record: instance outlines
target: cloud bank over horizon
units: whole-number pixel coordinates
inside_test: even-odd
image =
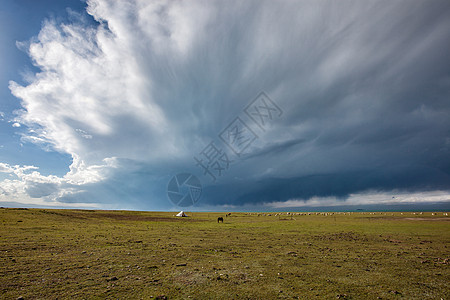
[[[201,180],[203,187],[202,198],[194,207],[263,207],[283,208],[310,205],[354,205],[404,203],[450,203],[450,35],[450,4],[445,1],[367,1],[343,1],[338,3],[326,1],[122,1],[88,0],[86,9],[91,19],[76,12],[69,11],[71,21],[63,23],[53,19],[45,20],[38,36],[17,45],[25,49],[39,72],[25,76],[26,85],[11,81],[10,90],[21,102],[22,109],[18,111],[12,125],[20,130],[23,143],[37,144],[46,150],[70,155],[72,159],[69,172],[63,176],[42,175],[35,166],[0,163],[0,202],[28,205],[160,210],[176,208],[167,198],[167,184],[174,174],[189,171]],[[220,135],[238,116],[257,137],[239,156],[225,145]],[[230,164],[213,180],[194,160],[212,141],[229,159]],[[263,91],[281,111],[262,129],[245,113],[245,109]]]

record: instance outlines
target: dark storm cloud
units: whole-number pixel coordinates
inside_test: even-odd
[[[367,4],[348,2],[333,7],[321,5],[321,17],[304,27],[287,30],[285,34],[293,39],[284,39],[283,51],[260,62],[261,75],[255,81],[269,82],[269,93],[286,111],[275,130],[264,137],[266,146],[247,155],[246,160],[234,166],[233,175],[246,178],[244,182],[232,180],[206,191],[206,199],[223,204],[239,204],[302,199],[306,200],[312,197],[337,197],[343,200],[351,193],[374,190],[399,190],[412,192],[427,190],[450,190],[450,61],[447,54],[450,50],[450,37],[447,33],[450,23],[449,3],[434,1],[427,4],[423,2],[395,3],[382,2]],[[278,18],[288,29],[295,16],[288,14]],[[279,136],[290,137],[279,141]]]

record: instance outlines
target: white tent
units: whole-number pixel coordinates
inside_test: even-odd
[[[187,215],[183,212],[185,211],[181,211],[175,216],[180,217],[187,217]]]

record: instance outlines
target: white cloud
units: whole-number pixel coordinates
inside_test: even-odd
[[[275,208],[311,207],[327,207],[340,206],[381,205],[406,204],[422,204],[429,203],[450,202],[450,193],[447,191],[441,191],[419,192],[410,193],[397,191],[392,191],[390,192],[369,192],[350,194],[348,198],[344,200],[333,197],[313,197],[307,200],[303,200],[291,199],[286,201],[266,203],[264,205],[268,207]]]
[[[7,173],[13,173],[18,176],[23,176],[27,171],[39,169],[37,167],[33,166],[22,166],[16,165],[12,166],[8,164],[0,162],[0,172]]]
[[[176,155],[178,151],[170,132],[170,124],[158,104],[152,97],[153,84],[143,54],[156,57],[153,51],[165,56],[169,50],[174,55],[186,51],[195,26],[200,26],[198,22],[180,15],[180,4],[164,4],[164,9],[171,15],[170,20],[160,14],[161,5],[148,5],[144,2],[124,2],[90,1],[88,10],[96,19],[108,22],[108,26],[102,25],[92,27],[85,24],[58,24],[51,20],[45,22],[37,39],[29,43],[28,52],[34,62],[41,70],[26,88],[10,81],[10,88],[13,94],[22,100],[23,109],[12,127],[19,127],[21,122],[29,128],[28,134],[22,135],[22,141],[38,144],[45,148],[51,147],[57,151],[69,154],[74,158],[69,171],[64,177],[42,176],[38,172],[26,173],[24,167],[10,169],[19,179],[0,183],[10,198],[12,194],[22,198],[45,198],[56,203],[61,194],[67,195],[67,189],[101,182],[106,179],[108,172],[114,167],[115,157],[140,161],[157,161],[170,155]],[[139,14],[138,23],[129,22]],[[172,33],[168,38],[166,30]]]
[[[52,144],[56,150],[81,156],[86,163],[97,163],[106,157],[118,156],[137,159],[146,157],[143,153],[148,153],[148,144],[159,139],[160,155],[166,153],[164,141],[171,140],[165,136],[168,123],[158,105],[152,99],[150,94],[151,88],[137,61],[140,54],[133,44],[122,42],[129,34],[118,32],[110,33],[101,26],[97,28],[87,28],[80,25],[58,25],[50,21],[45,23],[36,42],[30,44],[29,53],[35,62],[43,71],[36,76],[36,80],[27,87],[22,87],[11,81],[10,88],[14,95],[22,99],[25,110],[20,115],[20,120],[35,131],[28,138]],[[141,148],[133,136],[140,132]],[[117,144],[118,139],[130,138],[130,142]],[[86,143],[84,139],[94,139],[99,142]],[[128,146],[134,144],[135,151],[129,151]],[[153,158],[157,158],[159,152],[155,152]],[[90,134],[78,134],[81,132],[89,132]]]
[[[74,130],[76,131],[84,138],[88,139],[92,139],[92,135],[88,134],[86,131],[79,129]]]
[[[73,162],[68,173],[62,177],[52,175],[46,176],[39,173],[37,167],[33,166],[22,166],[16,165],[12,166],[4,163],[0,163],[0,173],[8,173],[16,177],[13,179],[5,179],[0,182],[0,202],[16,202],[26,204],[53,206],[71,206],[60,199],[73,195],[82,193],[87,185],[100,182],[108,177],[108,173],[117,166],[114,158],[105,159],[103,165],[92,165],[88,166],[77,157],[73,157]],[[92,206],[92,203],[78,203],[74,202],[72,207],[84,206]]]

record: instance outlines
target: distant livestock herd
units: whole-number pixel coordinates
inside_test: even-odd
[[[295,216],[316,215],[328,216],[339,215],[366,214],[373,215],[388,215],[394,216],[394,213],[390,212],[389,213],[385,212],[313,212],[295,212],[297,213],[291,212],[282,212],[278,213],[246,213],[246,215],[267,216],[279,216],[277,217],[285,216],[289,216],[292,218],[295,214]],[[408,214],[417,215],[423,215],[423,212],[400,212],[400,215]],[[219,223],[224,221],[223,217],[218,217],[217,222]],[[448,216],[448,212],[442,212],[442,216]],[[436,212],[432,212],[431,215],[436,216],[439,214]],[[231,216],[231,213],[228,213],[224,216],[228,217]]]

